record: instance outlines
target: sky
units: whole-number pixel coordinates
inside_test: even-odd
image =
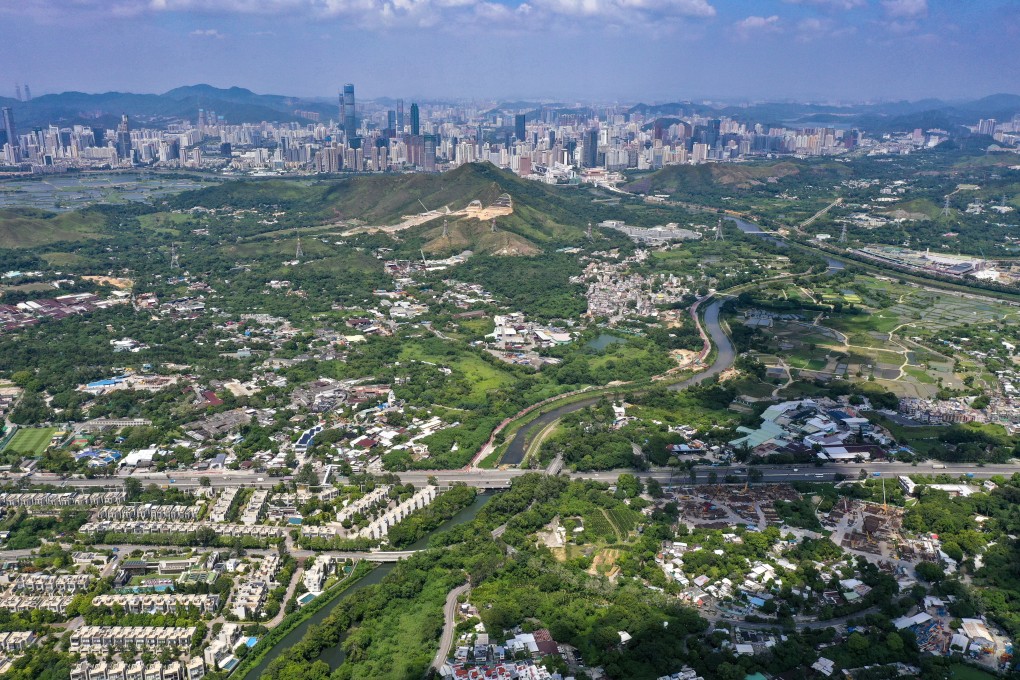
[[[259,93],[331,97],[344,82],[354,83],[359,97],[544,99],[566,102],[661,102],[692,99],[741,101],[792,100],[819,102],[975,98],[999,92],[1020,93],[1020,0],[0,0],[0,74],[0,95],[13,96],[15,83],[29,83],[34,96],[66,90],[160,92],[182,85],[206,83],[221,87],[242,86]]]

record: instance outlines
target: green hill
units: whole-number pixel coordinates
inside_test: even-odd
[[[402,233],[423,238],[425,248],[432,253],[453,252],[468,249],[484,252],[514,254],[532,254],[550,245],[576,242],[583,234],[583,227],[590,218],[591,200],[572,189],[557,188],[521,179],[486,162],[465,165],[443,174],[414,174],[359,176],[346,179],[311,182],[279,180],[257,181],[237,181],[183,193],[166,200],[169,207],[185,209],[197,206],[209,208],[253,208],[273,206],[302,221],[303,226],[355,219],[368,226],[385,226],[399,224],[405,216],[448,207],[451,212],[461,211],[476,199],[482,206],[492,206],[503,193],[512,196],[513,214],[496,218],[498,232],[492,233],[489,221],[454,216],[450,218],[450,237],[442,239],[442,220],[435,220]]]
[[[698,192],[722,189],[735,190],[747,190],[767,184],[781,184],[796,181],[837,181],[850,172],[846,167],[830,162],[783,161],[766,164],[704,164],[692,166],[684,165],[669,166],[633,181],[624,188],[635,193],[651,194],[690,195]]]
[[[96,211],[78,211],[58,214],[34,209],[10,209],[0,211],[0,248],[25,248],[63,241],[75,241],[102,236],[105,218]]]

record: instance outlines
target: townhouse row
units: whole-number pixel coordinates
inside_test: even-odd
[[[149,664],[144,664],[140,661],[128,665],[119,660],[111,662],[101,661],[93,664],[83,661],[71,669],[70,680],[201,680],[206,674],[206,667],[201,657],[194,657],[183,664],[177,661],[166,664],[155,661]]]
[[[98,518],[102,520],[115,520],[119,521],[138,520],[181,521],[191,522],[197,520],[200,510],[199,506],[142,504],[144,505],[113,505],[101,507],[98,513]]]
[[[106,626],[84,626],[72,632],[70,640],[70,651],[75,652],[102,651],[125,648],[133,645],[137,648],[176,647],[183,649],[190,648],[192,637],[196,631],[196,627],[142,627]]]
[[[99,507],[107,505],[123,503],[125,499],[125,492],[111,492],[89,493],[68,492],[60,493],[30,492],[19,493],[13,492],[0,493],[0,506],[26,507],[31,506],[63,507],[72,506],[86,506]]]
[[[233,537],[282,538],[287,530],[283,527],[259,525],[227,524],[218,524],[211,522],[168,522],[146,521],[118,521],[102,520],[84,524],[78,529],[81,533],[93,535],[109,532],[139,535],[152,534],[190,534],[202,529],[212,529],[217,535]]]
[[[133,614],[140,613],[170,613],[188,610],[193,607],[202,614],[211,614],[217,611],[221,597],[217,594],[105,594],[94,597],[91,604],[101,607],[111,607],[120,606],[125,612]]]

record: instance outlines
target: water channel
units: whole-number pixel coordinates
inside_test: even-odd
[[[378,566],[371,572],[349,587],[331,603],[308,618],[281,639],[260,664],[247,673],[246,678],[257,680],[267,669],[269,665],[281,651],[292,646],[301,640],[310,626],[321,624],[338,604],[355,593],[370,586],[380,583],[394,568],[395,563],[385,563]],[[479,493],[472,504],[463,509],[433,532],[406,548],[412,550],[418,550],[426,548],[432,536],[445,532],[461,524],[472,521],[486,504],[495,496],[491,493]],[[344,654],[341,645],[325,649],[320,658],[334,670],[343,662]]]

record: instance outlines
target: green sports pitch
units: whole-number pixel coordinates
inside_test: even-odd
[[[4,449],[5,452],[10,451],[15,451],[31,455],[40,455],[45,451],[57,429],[55,428],[29,428],[18,430]]]

